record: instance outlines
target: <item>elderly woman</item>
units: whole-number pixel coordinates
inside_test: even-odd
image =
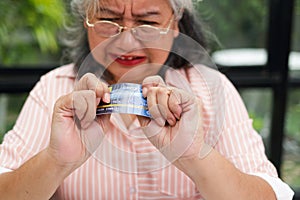
[[[70,33],[67,38],[73,63],[57,68],[42,77],[30,94],[13,129],[6,134],[4,141],[0,148],[0,187],[1,199],[176,199],[292,199],[293,193],[289,187],[278,178],[275,168],[266,157],[261,137],[254,131],[250,120],[238,93],[227,79],[218,72],[204,65],[205,56],[199,46],[206,47],[200,24],[193,15],[192,0],[74,0],[71,3],[74,16],[74,27],[68,29]],[[143,96],[146,100],[150,117],[123,113],[95,115],[98,103],[110,104],[112,96],[109,85],[126,82],[140,83]]]

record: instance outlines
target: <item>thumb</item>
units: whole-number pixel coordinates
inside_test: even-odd
[[[99,123],[95,120],[85,129],[81,129],[80,135],[81,134],[82,141],[88,152],[91,154],[96,151],[96,150],[102,142],[104,137],[104,133],[103,129]]]

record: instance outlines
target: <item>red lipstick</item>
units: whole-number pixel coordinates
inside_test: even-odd
[[[134,66],[139,64],[145,61],[146,59],[146,57],[142,56],[135,56],[127,55],[124,55],[120,56],[113,56],[114,60],[118,63],[122,65],[129,66]]]

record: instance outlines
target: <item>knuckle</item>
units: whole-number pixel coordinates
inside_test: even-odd
[[[85,92],[87,98],[96,98],[96,94],[95,91],[91,90],[89,90]]]
[[[93,75],[95,74],[93,74],[89,72],[87,73],[84,75],[83,75],[82,79],[87,79],[95,76]]]
[[[157,89],[154,87],[150,87],[148,90],[148,94],[150,94],[150,95],[155,93]]]
[[[79,83],[87,83],[88,80],[91,75],[89,74],[91,73],[87,73],[85,74],[80,78]]]
[[[63,99],[66,98],[66,95],[59,97],[56,101],[54,105],[54,108],[57,109],[64,103],[61,103],[65,100]]]
[[[157,90],[157,94],[160,95],[164,95],[166,92],[167,91],[163,88],[158,88]]]
[[[164,82],[161,76],[157,75],[153,75],[155,76],[150,76],[144,79],[143,84],[152,85],[157,85],[163,83],[164,83]]]

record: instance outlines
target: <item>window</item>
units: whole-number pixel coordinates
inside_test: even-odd
[[[12,128],[15,122],[23,104],[27,96],[27,93],[19,93],[15,94],[0,94],[0,143],[1,143],[5,133]]]
[[[282,178],[290,185],[295,189],[300,190],[300,140],[300,125],[299,121],[300,117],[300,90],[299,86],[300,74],[300,0],[296,0],[296,5],[294,9],[294,23],[292,36],[291,47],[292,51],[290,55],[289,65],[290,69],[290,76],[293,81],[289,90],[287,105],[287,111],[286,115],[285,132],[286,136],[283,145],[284,153],[283,151],[282,172]]]

